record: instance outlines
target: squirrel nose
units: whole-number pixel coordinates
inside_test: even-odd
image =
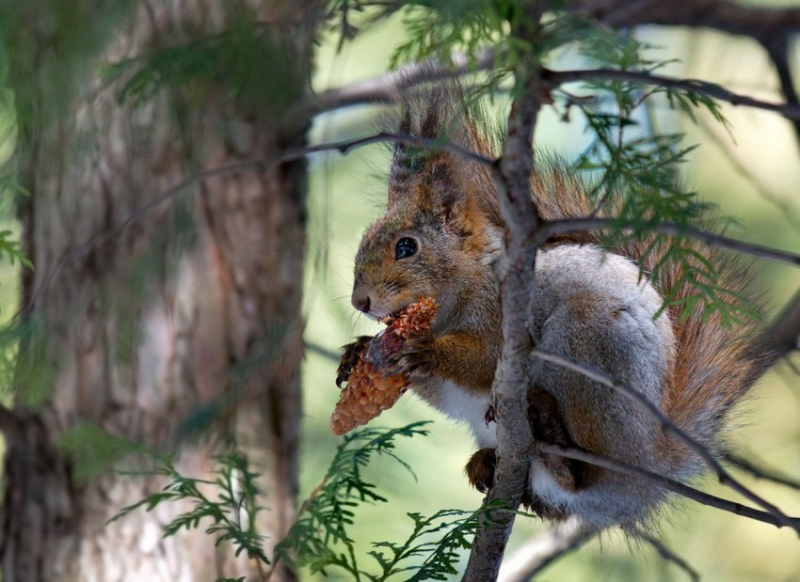
[[[365,296],[363,297],[353,297],[352,302],[353,306],[358,310],[365,313],[369,312],[371,301],[369,296]]]

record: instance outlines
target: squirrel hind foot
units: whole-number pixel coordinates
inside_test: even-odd
[[[472,455],[465,468],[468,479],[471,485],[481,493],[486,493],[493,484],[497,459],[495,448],[484,448],[477,451]]]
[[[481,493],[486,493],[493,484],[497,460],[495,448],[484,448],[475,452],[470,459],[465,468],[470,484]],[[546,503],[527,487],[522,500],[523,507],[544,519],[552,521],[565,521],[569,516],[565,511]]]

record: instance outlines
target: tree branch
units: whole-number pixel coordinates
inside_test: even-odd
[[[732,92],[719,85],[696,79],[678,79],[645,72],[610,69],[582,69],[561,71],[547,70],[543,71],[543,77],[547,83],[553,86],[571,82],[601,80],[626,81],[636,83],[653,85],[700,94],[738,106],[745,106],[760,109],[777,113],[789,119],[800,120],[800,108],[795,104],[782,104],[769,102]]]
[[[698,117],[698,124],[703,130],[706,137],[720,150],[737,174],[741,177],[763,198],[775,206],[798,231],[800,231],[800,221],[797,214],[787,201],[783,199],[777,192],[772,192],[739,158],[734,150],[712,125],[702,118]]]
[[[788,104],[796,106],[800,106],[800,101],[791,75],[789,62],[790,42],[790,36],[788,31],[782,31],[771,39],[763,38],[759,40],[767,52],[775,67],[781,87],[783,93]],[[799,144],[800,142],[800,120],[794,120],[793,126]]]
[[[600,530],[574,518],[554,526],[529,540],[504,562],[501,568],[498,580],[502,582],[526,582],[555,561],[568,553],[577,549],[598,534]]]
[[[797,347],[800,333],[800,291],[798,291],[781,312],[764,331],[761,335],[760,339],[753,347],[755,353],[759,354],[764,353],[770,354],[769,359],[764,366],[768,367]]]
[[[676,2],[672,0],[568,0],[567,5],[568,9],[585,14],[615,28],[629,27],[648,24],[674,26],[705,27],[733,34],[748,36],[758,40],[773,38],[778,33],[800,31],[800,9],[795,7],[785,8],[771,8],[720,0],[693,0],[689,2]]]
[[[707,448],[677,426],[653,403],[645,395],[619,380],[614,378],[594,367],[570,357],[535,348],[530,354],[534,357],[563,367],[581,374],[599,383],[632,400],[644,408],[653,418],[657,419],[665,432],[672,435],[697,454],[716,475],[720,483],[729,487],[741,495],[765,509],[779,525],[792,527],[800,533],[800,519],[789,518],[781,510],[746,487],[726,471]]]
[[[366,137],[289,149],[272,157],[244,162],[197,172],[157,195],[114,226],[95,235],[87,241],[77,245],[64,253],[43,278],[41,283],[32,293],[29,301],[14,317],[31,312],[43,290],[49,286],[67,263],[80,257],[122,235],[129,228],[155,209],[190,187],[206,179],[234,175],[246,172],[264,172],[273,167],[317,153],[336,151],[343,155],[359,148],[378,143],[404,143],[421,147],[431,150],[452,152],[476,163],[484,165],[496,172],[496,160],[477,153],[470,149],[445,140],[422,138],[400,133],[380,132]]]
[[[531,430],[527,416],[528,359],[532,344],[527,326],[533,295],[536,251],[539,243],[536,233],[541,221],[531,193],[531,177],[533,169],[533,135],[540,107],[541,81],[539,65],[530,54],[515,71],[516,86],[520,90],[512,103],[502,155],[499,161],[498,200],[505,227],[505,243],[500,262],[500,292],[502,316],[503,348],[492,389],[497,435],[497,464],[493,483],[483,505],[499,503],[509,510],[492,512],[491,520],[484,519],[476,535],[464,578],[468,582],[484,582],[496,580],[504,552],[522,496],[529,486]],[[545,2],[536,0],[531,7],[532,14],[523,17],[521,27],[511,32],[534,47]]]
[[[608,459],[580,449],[565,447],[548,443],[536,442],[533,449],[540,454],[551,454],[581,461],[652,483],[698,503],[750,519],[771,525],[778,528],[786,526],[800,533],[800,518],[792,517],[779,518],[773,513],[759,510],[709,494],[659,474],[618,461]]]
[[[672,0],[568,0],[567,9],[585,14],[615,28],[623,28],[645,25],[685,26],[694,28],[705,27],[732,34],[751,37],[762,45],[775,65],[783,94],[788,105],[800,105],[792,79],[788,61],[791,36],[800,32],[800,7],[766,7],[722,0],[693,0],[689,2],[676,2]],[[795,117],[793,125],[800,142],[800,122]]]
[[[664,545],[660,540],[646,532],[641,530],[635,530],[634,536],[648,544],[666,561],[674,564],[684,571],[694,582],[699,582],[701,577],[697,571],[687,562]]]
[[[762,258],[790,264],[794,266],[800,266],[800,254],[777,250],[772,248],[742,241],[714,233],[695,227],[674,222],[661,222],[656,224],[649,224],[643,228],[648,231],[674,236],[689,236],[710,246],[739,252]],[[598,230],[619,229],[623,231],[631,231],[635,229],[643,229],[642,225],[622,221],[612,218],[579,217],[579,218],[560,219],[546,222],[540,229],[549,237],[553,235]]]
[[[727,451],[722,454],[722,458],[736,467],[752,475],[757,478],[773,482],[800,491],[800,480],[792,479],[776,472],[765,469],[757,466],[742,457],[731,452]]]
[[[395,102],[400,91],[425,83],[445,81],[473,73],[490,69],[494,63],[494,53],[486,49],[474,62],[462,54],[454,54],[451,58],[452,62],[444,64],[434,59],[418,63],[410,63],[386,74],[361,81],[339,88],[329,89],[311,97],[307,102],[301,105],[293,115],[298,115],[305,119],[331,110],[366,104],[389,104]]]

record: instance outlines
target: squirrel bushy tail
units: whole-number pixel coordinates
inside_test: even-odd
[[[718,312],[707,316],[702,302],[697,302],[688,314],[680,314],[682,301],[698,292],[689,282],[680,283],[687,265],[673,260],[666,268],[659,269],[659,278],[652,283],[663,297],[672,291],[676,306],[667,309],[676,339],[676,358],[673,373],[669,377],[660,408],[671,421],[711,451],[719,451],[722,446],[724,420],[733,407],[742,400],[762,371],[768,355],[760,355],[752,349],[759,336],[758,318],[753,314],[744,314],[736,321],[723,322]],[[533,179],[532,189],[541,216],[548,220],[570,217],[590,216],[595,210],[595,204],[588,198],[586,186],[578,179],[566,177],[560,169],[545,166]],[[754,294],[749,268],[732,254],[695,241],[683,241],[684,246],[704,257],[715,267],[719,286],[735,299],[755,306],[759,300]],[[667,250],[650,252],[655,235],[629,239],[608,249],[632,260],[641,267],[645,276],[649,275]],[[675,470],[677,476],[691,476],[703,467],[696,454],[683,447],[676,447],[673,439],[664,434],[660,448],[666,463]],[[596,231],[565,236],[552,244],[579,243],[603,244],[602,235]],[[602,213],[612,217],[616,209],[612,206]]]

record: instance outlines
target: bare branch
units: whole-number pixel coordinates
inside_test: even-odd
[[[676,2],[672,0],[569,0],[567,5],[570,10],[584,13],[612,27],[624,28],[642,25],[652,25],[685,26],[695,28],[706,27],[733,34],[751,37],[764,47],[775,66],[784,96],[788,105],[800,105],[791,75],[791,69],[788,62],[791,36],[800,32],[800,7],[771,7],[721,0],[693,0],[689,2]],[[795,117],[793,125],[800,141],[800,122]]]
[[[66,264],[83,256],[98,247],[124,234],[125,231],[155,209],[190,187],[206,179],[234,175],[246,172],[263,172],[275,166],[317,153],[336,151],[345,155],[358,148],[378,143],[404,143],[439,151],[449,151],[495,170],[496,160],[481,155],[470,149],[448,141],[422,138],[400,133],[381,132],[360,138],[289,149],[269,158],[249,161],[197,172],[157,195],[116,225],[94,236],[89,240],[70,249],[62,256],[43,278],[38,288],[34,290],[29,301],[14,317],[31,312],[43,290],[47,288],[58,275]]]
[[[421,84],[447,80],[490,69],[494,63],[494,53],[487,49],[474,62],[462,54],[453,54],[450,63],[444,64],[436,60],[430,60],[419,63],[412,63],[401,67],[387,74],[357,82],[340,88],[330,89],[311,97],[307,103],[302,104],[294,114],[307,118],[324,112],[356,105],[387,103],[394,103],[399,92]]]
[[[777,250],[772,248],[742,241],[714,233],[695,227],[674,222],[660,222],[655,224],[649,224],[644,228],[648,231],[674,236],[690,236],[710,246],[739,252],[796,266],[800,266],[800,254]],[[624,231],[643,228],[640,224],[636,225],[610,218],[580,217],[548,221],[541,230],[549,236],[560,234],[597,230],[620,229]]]
[[[499,174],[496,178],[500,210],[505,226],[505,245],[501,255],[500,292],[502,316],[503,348],[492,389],[497,435],[497,464],[493,483],[483,504],[500,503],[512,511],[493,512],[491,521],[483,520],[475,538],[464,578],[468,582],[485,582],[497,579],[504,552],[522,496],[529,487],[530,452],[532,434],[527,415],[528,355],[532,347],[527,321],[534,295],[533,291],[536,250],[539,242],[536,233],[541,221],[531,194],[531,177],[533,169],[533,136],[538,116],[542,91],[539,64],[531,55],[522,61],[514,74],[519,92],[512,102],[502,155],[499,161]],[[520,29],[513,30],[512,34],[535,46],[540,19],[546,2],[536,0]]]
[[[786,526],[800,533],[800,518],[794,517],[786,517],[782,520],[772,513],[759,510],[728,500],[714,496],[669,478],[650,471],[575,448],[562,447],[558,445],[537,441],[534,445],[534,450],[541,454],[551,454],[581,461],[649,482],[678,494],[701,504],[774,526],[778,528]]]
[[[777,207],[790,223],[800,231],[800,219],[790,204],[777,193],[769,190],[761,181],[739,158],[734,150],[713,126],[702,118],[698,116],[698,124],[703,130],[707,138],[723,153],[735,172],[745,180],[763,198]]]
[[[760,109],[777,113],[789,119],[800,120],[800,107],[793,104],[780,104],[768,102],[732,92],[717,84],[695,79],[678,79],[644,72],[609,69],[585,69],[581,70],[556,71],[547,70],[542,73],[545,81],[553,86],[565,83],[581,81],[604,80],[625,81],[643,84],[655,85],[704,95],[720,101],[724,101],[736,106],[745,106]]]
[[[777,33],[800,31],[800,9],[795,7],[766,7],[722,0],[693,0],[689,2],[676,2],[672,0],[569,0],[567,5],[570,10],[582,12],[610,26],[618,28],[650,24],[674,26],[706,27],[733,34],[748,36],[758,40],[773,38]]]
[[[744,458],[729,451],[722,453],[722,458],[733,465],[757,478],[773,482],[796,490],[800,490],[800,480],[792,479],[776,472],[759,467]]]
[[[600,530],[577,519],[573,518],[554,526],[529,540],[504,562],[501,568],[498,580],[502,582],[526,582],[555,561],[580,547],[598,534]]]
[[[781,312],[764,331],[759,340],[753,347],[754,353],[764,353],[771,354],[770,359],[765,365],[770,365],[797,347],[800,330],[800,291],[798,291]]]
[[[305,343],[305,349],[310,352],[315,353],[337,364],[341,361],[341,356],[339,353],[329,349],[315,342],[307,341]]]
[[[666,561],[674,564],[684,571],[694,582],[698,582],[701,578],[698,572],[687,562],[668,548],[658,539],[644,531],[637,530],[633,533],[635,537],[647,543]]]
[[[612,377],[593,366],[583,363],[571,357],[536,348],[530,353],[534,357],[563,367],[579,373],[597,382],[606,386],[639,404],[660,423],[662,430],[676,438],[691,450],[695,452],[717,476],[720,483],[729,487],[741,495],[765,509],[776,521],[780,526],[787,526],[795,528],[800,534],[800,521],[789,518],[778,508],[761,497],[742,484],[727,472],[708,449],[674,424],[663,412],[643,394],[619,380]]]
[[[796,106],[800,106],[800,101],[791,75],[789,62],[790,42],[790,36],[788,31],[783,31],[770,39],[763,38],[759,39],[766,50],[776,69],[781,88],[788,104]],[[797,139],[800,140],[800,120],[795,120],[793,125]]]

